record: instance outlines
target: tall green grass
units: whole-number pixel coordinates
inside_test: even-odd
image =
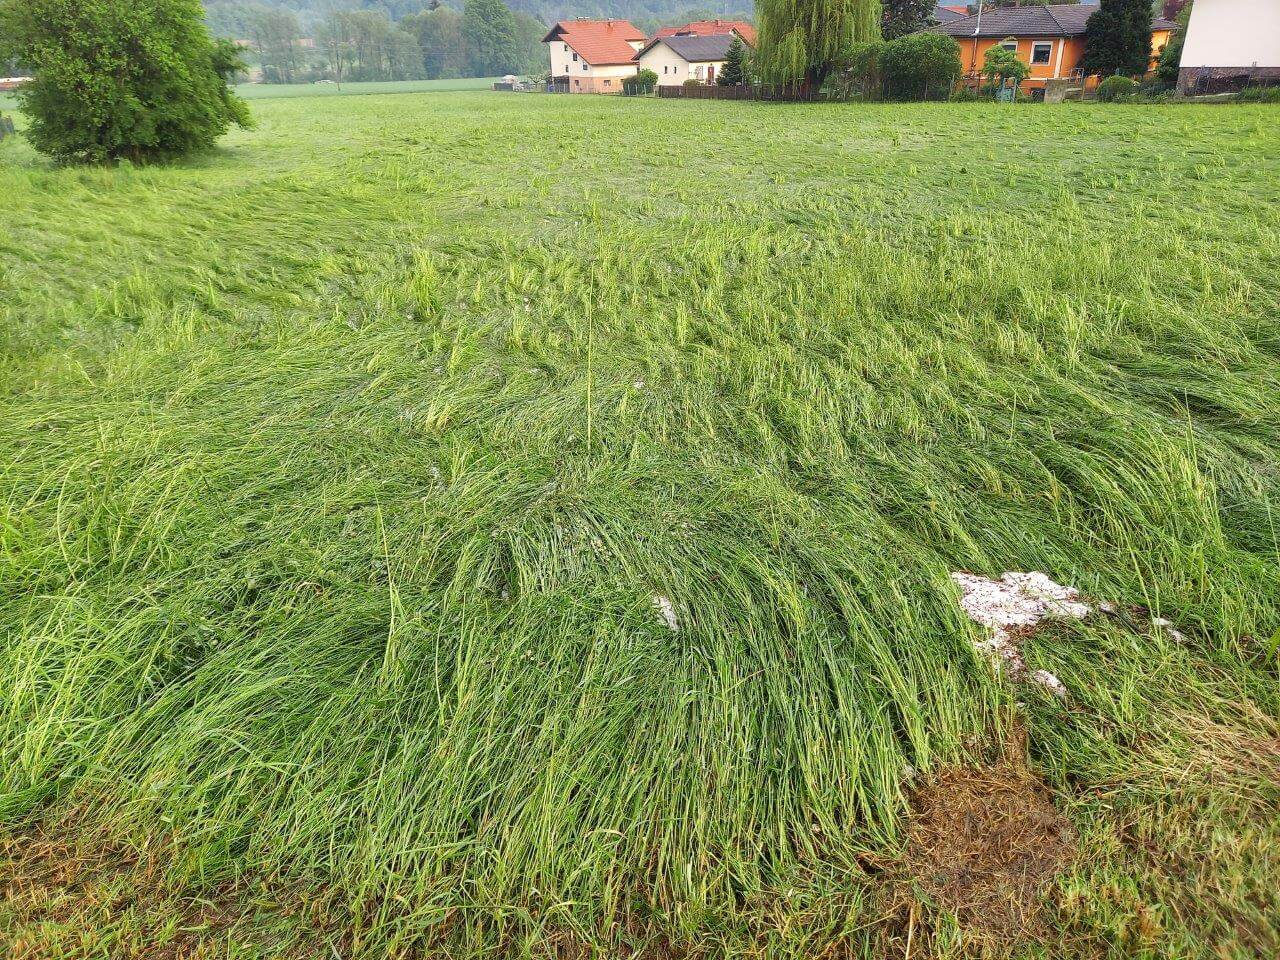
[[[252,875],[295,883],[331,905],[350,953],[374,957],[433,944],[460,955],[654,946],[745,955],[812,956],[842,941],[862,950],[877,916],[868,864],[896,850],[910,774],[999,753],[1016,708],[1030,723],[1033,757],[1067,802],[1122,781],[1139,812],[1155,809],[1150,767],[1197,749],[1169,708],[1259,737],[1274,733],[1278,615],[1280,135],[1265,108],[1141,110],[800,106],[452,95],[256,104],[260,124],[205,161],[167,169],[53,170],[6,144],[10,228],[2,240],[5,397],[0,426],[0,812],[11,826],[66,810],[121,837],[174,841],[173,876],[202,890]],[[1147,606],[1176,622],[1190,641],[1091,623],[1035,639],[1027,653],[1073,689],[1072,709],[999,685],[975,654],[947,574],[954,570],[1038,569],[1104,599]],[[1190,944],[1247,907],[1227,894],[1185,918],[1170,909],[1171,944]],[[1107,813],[1079,800],[1081,824],[1105,834]],[[1099,918],[1089,936],[1120,952]],[[654,607],[672,601],[675,632]]]

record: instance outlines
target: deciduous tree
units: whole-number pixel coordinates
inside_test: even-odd
[[[515,19],[510,9],[500,0],[466,0],[463,13],[462,33],[469,67],[474,76],[493,76],[518,70],[520,58]]]
[[[62,161],[108,162],[123,159],[139,162],[175,158],[212,146],[231,124],[249,125],[248,107],[228,89],[226,77],[244,66],[231,46],[214,44],[204,23],[199,0],[0,0],[0,34],[5,52],[33,69],[34,79],[18,91],[20,108],[32,118],[26,134],[36,148]]]
[[[264,79],[268,82],[291,83],[298,79],[303,66],[300,45],[301,29],[297,18],[291,10],[258,6],[250,9],[245,16],[245,33],[252,45],[263,71]]]
[[[813,88],[820,87],[841,55],[851,44],[879,38],[881,29],[879,0],[758,0],[757,11],[759,24],[756,63],[762,78],[770,82],[785,83],[800,81]]]
[[[997,81],[1002,84],[1010,80],[1015,81],[1015,85],[1020,84],[1030,72],[1030,67],[1017,56],[1016,52],[997,45],[988,49],[985,53],[982,74],[994,85]]]
[[[885,39],[890,40],[917,32],[927,27],[933,22],[934,0],[883,0],[882,33]]]
[[[334,80],[377,81],[419,79],[426,74],[423,52],[415,36],[391,23],[382,12],[370,10],[354,11],[335,10],[330,12],[318,33],[318,43],[323,50],[330,74]]]
[[[413,34],[421,47],[424,62],[425,74],[428,79],[462,77],[468,72],[462,36],[462,16],[454,11],[444,7],[409,16],[400,22],[401,28]]]

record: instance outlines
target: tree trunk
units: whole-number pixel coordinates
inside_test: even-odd
[[[820,65],[811,65],[807,70],[803,81],[802,88],[806,96],[812,95],[816,96],[828,76],[830,69],[829,63]]]

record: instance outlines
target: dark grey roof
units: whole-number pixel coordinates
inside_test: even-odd
[[[946,7],[939,5],[934,8],[932,16],[935,23],[943,24],[966,18],[966,14],[947,9]]]
[[[713,62],[725,60],[736,35],[731,33],[702,36],[688,35],[675,35],[659,38],[653,41],[665,43],[678,55],[689,62]]]
[[[984,10],[980,19],[976,14],[948,22],[944,22],[928,29],[956,37],[982,37],[1031,36],[1050,37],[1083,35],[1089,17],[1099,9],[1098,4],[1053,4],[1055,5],[997,8]],[[1176,29],[1176,25],[1160,18],[1153,18],[1152,29]]]

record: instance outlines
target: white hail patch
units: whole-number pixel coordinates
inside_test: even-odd
[[[1038,683],[1060,697],[1066,697],[1066,688],[1056,676],[1046,670],[1036,670],[1028,676],[1016,631],[1020,628],[1034,627],[1046,619],[1081,619],[1092,612],[1092,607],[1080,601],[1078,591],[1055,582],[1039,572],[1006,572],[998,581],[964,572],[955,572],[950,575],[961,591],[960,607],[973,620],[991,629],[988,638],[976,644],[979,651],[1006,669],[1011,677]]]
[[[678,632],[679,626],[675,610],[671,600],[664,596],[655,596],[653,599],[653,605],[661,619],[672,633]]]
[[[1171,621],[1163,617],[1154,617],[1152,620],[1153,625],[1163,629],[1175,640],[1181,642],[1187,639],[1183,633],[1174,627]]]

